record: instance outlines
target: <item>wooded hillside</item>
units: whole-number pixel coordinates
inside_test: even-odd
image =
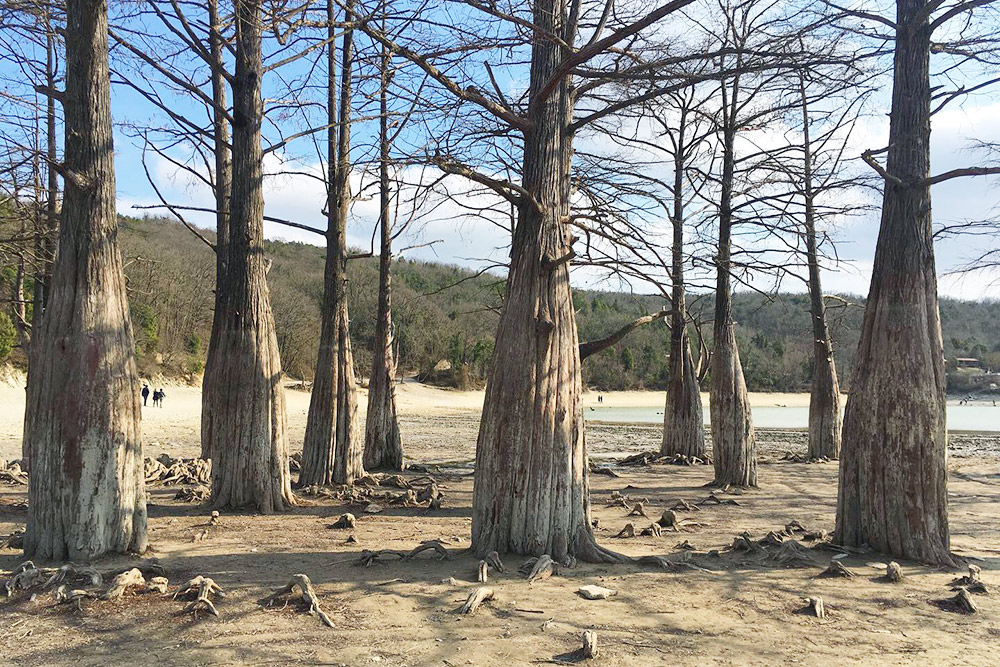
[[[122,218],[121,236],[140,366],[144,373],[184,374],[201,372],[212,320],[214,264],[210,250],[178,222],[157,218]],[[403,259],[394,263],[396,323],[401,366],[405,372],[429,375],[442,359],[468,372],[438,379],[483,382],[490,357],[503,283],[496,275],[477,275],[460,267]],[[783,294],[773,297],[743,292],[736,295],[734,310],[747,381],[751,391],[808,391],[812,362],[807,295]],[[284,369],[290,376],[309,379],[313,373],[318,342],[324,248],[302,243],[269,241],[266,250],[273,263],[268,275]],[[583,367],[585,383],[600,389],[663,389],[666,383],[669,336],[663,319],[635,331],[620,343],[587,359]],[[995,324],[1000,318],[1000,303],[941,300],[945,354],[952,366],[955,357],[977,357],[989,368],[1000,369],[1000,341]],[[604,337],[635,317],[667,307],[659,296],[583,290],[574,293],[581,341]],[[367,378],[374,332],[378,274],[377,257],[351,261],[349,291],[357,373]],[[837,362],[848,387],[862,317],[863,297],[847,296],[830,301],[829,315]],[[711,293],[692,297],[689,308],[710,343]],[[12,276],[3,275],[5,295]]]

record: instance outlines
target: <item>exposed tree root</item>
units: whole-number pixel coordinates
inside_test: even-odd
[[[698,503],[698,505],[704,505],[708,504],[723,505],[740,506],[739,502],[733,499],[724,499],[719,497],[715,492],[711,492],[707,497]]]
[[[701,511],[700,507],[696,505],[690,503],[684,499],[678,499],[669,509],[676,512],[681,511]]]
[[[527,578],[529,584],[533,583],[540,580],[546,579],[557,573],[557,565],[550,556],[546,554],[539,557],[533,566]]]
[[[318,616],[323,624],[331,628],[335,627],[333,622],[325,612],[321,609],[319,601],[309,577],[304,574],[294,574],[286,586],[274,592],[263,601],[264,607],[269,607],[277,600],[283,598],[286,606],[291,598],[300,598],[306,606],[306,612],[311,615]]]
[[[959,611],[970,614],[978,612],[978,607],[971,595],[969,589],[960,586],[957,590],[957,594],[952,601],[955,606]]]
[[[499,572],[504,573],[504,566],[497,551],[491,551],[486,555],[485,560],[489,566]]]
[[[682,454],[662,454],[657,451],[649,451],[628,456],[618,461],[616,465],[636,467],[652,465],[677,465],[688,466],[706,464],[712,464],[711,458],[705,457],[690,456]]]
[[[581,655],[582,659],[588,659],[598,657],[598,637],[596,631],[585,631],[582,635],[582,642]]]
[[[641,536],[647,536],[660,537],[662,533],[660,525],[657,523],[653,523],[647,527],[643,529],[640,533]]]
[[[826,577],[830,577],[853,578],[856,574],[847,568],[838,560],[831,560],[827,568],[817,576]]]
[[[396,550],[392,550],[388,549],[375,551],[366,549],[362,551],[359,557],[355,562],[355,565],[369,567],[375,564],[385,564],[389,559],[402,560],[406,557],[406,553]]]
[[[160,576],[156,576],[149,579],[146,584],[146,592],[153,593],[166,594],[168,591],[169,581],[166,577]]]
[[[70,563],[62,566],[46,580],[42,587],[47,589],[56,586],[74,583],[83,583],[87,585],[97,587],[101,586],[103,579],[102,575],[94,568],[81,566]]]
[[[480,560],[478,565],[477,580],[478,583],[488,583],[488,572],[489,566],[486,560]]]
[[[822,597],[818,596],[810,597],[805,600],[807,605],[805,611],[814,615],[818,618],[822,619],[826,617],[825,606]]]
[[[673,547],[676,549],[682,550],[693,551],[697,548],[688,540],[684,540]]]
[[[629,522],[613,537],[616,538],[631,538],[636,536],[635,527],[633,523]]]
[[[6,536],[0,539],[0,549],[7,549],[18,550],[23,549],[24,543],[24,537],[25,531],[22,529],[16,529]]]
[[[329,525],[328,528],[335,529],[354,529],[356,526],[356,518],[354,514],[350,513],[344,513],[338,517],[337,521]]]
[[[102,599],[107,600],[120,599],[129,588],[145,588],[146,584],[145,578],[140,570],[135,567],[125,572],[118,574],[112,581],[107,591],[102,595]]]
[[[968,564],[968,574],[954,580],[951,584],[953,589],[963,588],[967,589],[970,593],[987,594],[988,590],[981,578],[981,568],[973,564]]]
[[[733,542],[730,548],[731,551],[745,552],[749,554],[763,553],[764,551],[757,542],[753,540],[753,539],[748,531],[745,531],[734,538]]]
[[[629,509],[627,516],[640,516],[644,517],[649,518],[644,509],[644,502],[640,501],[633,506]]]
[[[784,541],[784,537],[773,531],[769,531],[758,543],[760,546],[765,547],[776,546],[780,547]]]
[[[441,560],[446,560],[450,558],[449,552],[439,540],[428,540],[422,542],[403,557],[406,559],[411,559],[424,552],[430,550],[434,551]]]
[[[893,583],[900,583],[903,579],[903,575],[900,567],[898,563],[894,561],[888,562],[886,573],[883,580]]]
[[[210,491],[205,487],[185,487],[177,491],[173,499],[184,502],[207,502],[210,497]]]
[[[493,589],[486,587],[479,587],[472,592],[461,606],[458,611],[463,614],[474,614],[483,602],[494,599],[495,595]]]
[[[149,484],[156,483],[164,485],[181,484],[211,486],[211,464],[209,460],[199,458],[187,459],[175,459],[164,453],[155,459],[146,458],[144,462],[145,482]]]
[[[212,596],[223,598],[224,594],[221,588],[210,578],[200,575],[189,581],[174,594],[174,598],[196,596],[184,609],[185,613],[193,613],[197,618],[197,612],[203,610],[215,616],[220,616],[212,600]]]
[[[15,460],[4,464],[0,469],[0,482],[15,485],[28,485],[28,474],[21,469],[20,461]]]
[[[72,605],[78,611],[82,611],[82,601],[85,599],[95,599],[99,596],[94,592],[81,589],[70,589],[64,584],[58,587],[55,593],[55,600],[57,605]]]
[[[773,559],[779,563],[787,566],[798,567],[814,565],[811,552],[796,540],[791,539],[783,541],[774,554]]]

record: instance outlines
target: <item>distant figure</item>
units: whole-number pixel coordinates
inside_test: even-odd
[[[598,396],[598,401],[599,403],[603,403],[603,396],[601,395]]]
[[[146,406],[150,392],[148,385],[144,383],[141,391],[141,395],[143,400],[143,406]]]
[[[162,388],[157,388],[153,393],[153,403],[154,407],[163,407],[163,398],[165,397],[165,393]]]

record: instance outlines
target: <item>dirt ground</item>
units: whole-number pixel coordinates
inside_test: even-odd
[[[786,568],[769,559],[724,550],[745,529],[757,539],[795,519],[812,529],[833,529],[837,465],[778,462],[781,451],[804,449],[802,435],[791,432],[762,433],[761,489],[729,497],[740,505],[706,505],[684,516],[705,525],[657,537],[613,538],[628,520],[643,528],[650,519],[626,518],[624,508],[607,505],[613,490],[648,500],[646,511],[653,519],[680,497],[695,502],[707,497],[711,466],[617,469],[621,477],[591,476],[593,516],[601,521],[596,535],[603,544],[631,556],[677,554],[676,544],[688,539],[697,549],[690,558],[701,570],[670,572],[637,565],[579,565],[530,586],[517,571],[521,558],[506,556],[506,572],[490,579],[497,598],[469,617],[453,612],[475,586],[477,560],[461,551],[469,546],[472,478],[464,462],[472,458],[477,418],[474,405],[446,411],[406,408],[403,420],[404,441],[414,461],[457,461],[434,475],[445,494],[443,509],[393,508],[370,515],[331,500],[304,498],[294,511],[278,516],[224,514],[205,540],[192,542],[209,517],[206,508],[172,500],[176,487],[150,486],[150,553],[165,569],[173,588],[198,574],[210,575],[228,594],[218,605],[220,617],[182,613],[184,603],[158,594],[135,594],[118,601],[85,600],[82,613],[53,603],[51,593],[0,600],[0,663],[19,665],[197,664],[494,665],[562,664],[574,660],[583,630],[597,630],[601,651],[594,665],[999,665],[1000,605],[995,594],[975,596],[981,612],[966,616],[947,607],[956,573],[902,562],[905,579],[900,585],[880,582],[884,560],[875,555],[852,555],[843,561],[857,575],[849,579],[817,578],[832,553],[815,549],[809,566]],[[950,462],[952,550],[981,566],[986,585],[1000,584],[1000,471],[995,458],[953,456]],[[336,628],[327,628],[295,606],[265,609],[259,600],[297,573],[308,574]],[[588,444],[595,457],[653,448],[659,437],[655,427],[588,426]],[[409,549],[429,539],[441,539],[453,553],[446,561],[424,555],[412,560],[363,567],[354,564],[363,549]],[[0,486],[0,536],[23,526],[26,516],[24,486]],[[193,455],[194,443],[163,440],[146,454]],[[587,601],[575,592],[588,583],[618,590],[609,600]],[[822,595],[828,612],[824,621],[801,612],[805,597]],[[360,517],[355,531],[328,528],[336,517],[348,509]],[[10,571],[22,560],[19,551],[1,550],[0,569]],[[142,560],[123,558],[98,564],[108,571]],[[17,451],[8,443],[0,453],[11,459]],[[153,442],[152,419],[146,420],[147,439]]]

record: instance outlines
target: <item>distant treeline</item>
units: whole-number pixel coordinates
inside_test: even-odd
[[[193,375],[202,370],[212,320],[214,267],[211,250],[179,223],[159,218],[121,218],[121,241],[140,368],[144,374]],[[477,275],[465,268],[403,259],[393,263],[393,304],[401,371],[432,380],[469,386],[484,382],[491,354],[504,281],[491,274]],[[808,301],[804,294],[783,294],[771,298],[755,293],[736,294],[734,311],[746,379],[751,391],[806,391],[810,385],[812,359]],[[273,263],[268,275],[280,349],[287,374],[310,380],[317,352],[324,249],[310,244],[268,241],[265,250]],[[669,333],[662,319],[637,330],[616,345],[587,359],[583,365],[584,383],[599,389],[663,389],[666,382]],[[985,368],[1000,370],[1000,303],[941,300],[945,355],[952,370],[957,357],[977,357]],[[668,307],[663,297],[579,290],[574,295],[581,341],[602,338],[636,317]],[[374,331],[378,281],[377,258],[352,259],[349,270],[351,329],[358,375],[368,377]],[[843,388],[848,389],[862,318],[863,298],[830,299],[830,325]],[[712,297],[692,294],[689,308],[710,346]],[[18,357],[7,312],[0,313],[0,352]],[[9,294],[13,267],[1,267],[2,294]],[[967,388],[967,375],[950,373],[949,379],[956,391]],[[696,358],[698,326],[691,329]]]

